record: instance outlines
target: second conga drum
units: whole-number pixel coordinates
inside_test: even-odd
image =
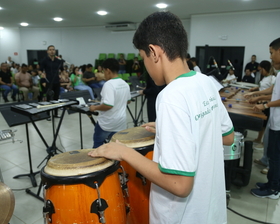
[[[123,166],[124,170],[127,174],[128,182],[127,180],[128,193],[125,197],[130,208],[127,217],[129,224],[149,224],[149,202],[150,184],[152,183],[145,178],[127,163],[123,160],[120,165]],[[153,154],[153,149],[155,134],[149,132],[143,127],[136,127],[121,131],[117,133],[112,137],[111,141],[115,142],[117,140],[129,147],[131,147],[146,157],[152,160]]]
[[[95,224],[99,223],[114,224],[126,224],[126,211],[124,198],[119,180],[118,170],[119,168],[119,162],[114,161],[103,158],[92,158],[86,154],[93,149],[87,149],[85,150],[80,150],[63,153],[55,156],[50,159],[45,167],[41,171],[41,176],[44,187],[44,197],[45,203],[43,211],[46,218],[46,223],[57,223],[61,224],[80,223],[90,223]]]

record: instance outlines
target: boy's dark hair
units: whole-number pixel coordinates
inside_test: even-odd
[[[193,57],[189,59],[191,62],[195,62],[197,64],[198,61],[197,60],[195,57]]]
[[[179,57],[184,61],[187,57],[188,43],[187,34],[184,28],[180,19],[175,15],[169,12],[155,12],[142,21],[134,35],[133,42],[134,46],[140,50],[144,50],[147,56],[151,55],[150,54],[149,44],[160,46],[166,54],[168,59],[172,61]]]
[[[86,68],[92,68],[94,66],[92,64],[88,64],[87,63]]]
[[[23,63],[21,66],[22,67],[29,67],[27,65]]]
[[[266,72],[269,73],[271,68],[271,62],[267,61],[268,60],[264,60],[260,62],[259,66],[264,69],[265,69]]]
[[[280,38],[278,38],[276,39],[270,43],[269,47],[273,48],[274,50],[278,50],[280,47]]]
[[[116,59],[112,58],[109,58],[107,59],[103,62],[102,67],[105,69],[109,69],[114,73],[118,73],[119,69],[119,63]]]
[[[188,59],[187,63],[190,70],[193,70],[194,68],[194,67],[191,61],[189,60]]]

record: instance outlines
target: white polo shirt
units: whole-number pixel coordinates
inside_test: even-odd
[[[280,131],[280,107],[270,107],[270,120],[269,118],[270,125],[270,129],[274,130],[275,131]],[[280,99],[280,72],[278,72],[273,89],[271,101],[275,101]]]
[[[272,75],[268,75],[270,76],[266,76],[260,81],[259,86],[260,84],[259,91],[260,91],[264,90],[270,87],[275,83],[276,77]]]
[[[118,77],[106,81],[102,89],[101,94],[101,104],[112,106],[111,110],[103,111],[99,111],[98,122],[100,126],[104,131],[117,132],[123,130],[127,128],[126,119],[126,109],[127,103],[131,98],[130,89],[129,91],[129,86],[125,81]]]
[[[226,207],[226,198],[224,172],[224,155],[223,150],[222,135],[228,135],[233,132],[233,126],[228,114],[212,81],[205,75],[191,71],[191,72],[180,76],[169,84],[157,97],[156,106],[157,117],[156,124],[156,135],[153,160],[158,163],[159,169],[164,173],[181,175],[186,176],[194,176],[194,186],[189,196],[184,198],[178,197],[154,184],[151,185],[150,200],[150,224],[223,224],[227,222]]]

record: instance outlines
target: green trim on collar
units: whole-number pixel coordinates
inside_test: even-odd
[[[184,176],[188,176],[192,177],[195,176],[195,172],[188,172],[177,170],[168,169],[164,168],[159,164],[158,165],[158,166],[161,172],[171,174],[179,175]]]
[[[114,77],[116,78],[111,78],[114,79],[122,79],[119,77]]]
[[[229,131],[221,135],[223,136],[223,137],[228,135],[232,133],[234,131],[234,127],[231,127],[233,128]]]
[[[176,79],[184,77],[190,77],[195,75],[197,73],[194,71],[190,71],[190,72],[183,74],[177,77]]]

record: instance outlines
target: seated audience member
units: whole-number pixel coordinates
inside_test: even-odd
[[[201,71],[199,67],[198,68],[197,59],[195,57],[191,57],[193,58],[190,58],[191,63],[192,61],[193,66],[193,70],[201,73]]]
[[[102,88],[104,84],[105,83],[101,84],[103,83],[100,84],[97,80],[96,76],[95,75],[92,71],[93,67],[92,64],[87,64],[86,66],[86,70],[83,74],[83,79],[82,79],[84,83],[85,83],[92,88]]]
[[[242,80],[242,82],[255,83],[255,78],[251,76],[253,75],[250,74],[252,74],[251,70],[247,69],[245,70],[245,74]]]
[[[9,67],[15,62],[11,60],[13,59],[9,56],[6,62],[6,63]]]
[[[18,68],[19,70],[19,65],[13,62],[10,68],[11,73],[14,74],[18,73],[19,72]]]
[[[37,70],[33,70],[32,72],[31,70],[31,73],[33,85],[39,87],[40,79],[39,74],[38,76],[38,71]]]
[[[94,99],[94,96],[92,88],[88,86],[82,81],[82,77],[83,75],[79,72],[79,68],[78,67],[74,67],[74,71],[71,75],[70,77],[71,81],[73,84],[75,90],[88,90],[91,96],[91,99]]]
[[[46,73],[42,73],[41,75],[40,82],[41,91],[40,92],[40,99],[41,101],[45,101],[47,100],[46,93],[48,89],[47,88],[47,80],[45,74]]]
[[[28,67],[27,66],[26,64],[22,64],[21,68],[21,72],[17,73],[15,77],[16,81],[17,86],[18,84],[19,90],[23,92],[24,100],[25,101],[29,100],[28,99],[28,94],[29,92],[33,92],[33,100],[38,100],[39,90],[39,88],[33,85],[31,74],[27,72]]]
[[[137,73],[137,76],[140,77],[141,75],[141,67],[137,56],[136,58],[135,56],[134,61],[132,67],[132,73]]]
[[[228,72],[229,72],[227,76],[222,82],[227,83],[235,83],[237,79],[237,78],[234,73],[234,71],[231,67]]]
[[[95,76],[100,85],[102,85],[102,87],[105,83],[106,82],[105,75],[104,75],[102,67],[99,65],[96,72],[95,71]]]
[[[13,78],[11,73],[8,67],[7,63],[1,63],[0,80],[0,88],[4,90],[3,93],[2,91],[3,97],[5,102],[9,102],[8,98],[9,91],[10,93],[12,89],[13,91],[12,97],[13,101],[16,101],[16,94],[18,93],[18,89],[16,85],[13,84]]]
[[[61,72],[60,75],[60,94],[68,91],[72,91],[73,90],[71,81],[69,77],[69,73],[65,70]]]
[[[97,106],[91,106],[89,111],[99,111],[99,115],[95,126],[93,138],[94,143],[93,148],[96,148],[100,146],[104,143],[105,139],[110,138],[117,132],[123,130],[127,128],[126,121],[126,108],[127,104],[131,98],[129,85],[125,81],[118,77],[119,65],[117,59],[110,58],[105,60],[103,64],[103,68],[106,80],[107,80],[102,89],[101,94],[101,104]]]
[[[122,54],[120,54],[120,57],[118,61],[119,65],[119,69],[118,73],[121,74],[127,73],[126,72],[126,60],[124,59],[124,55]]]
[[[75,71],[73,70],[75,66],[73,65],[75,64],[71,64],[69,68],[69,74],[71,74]]]

